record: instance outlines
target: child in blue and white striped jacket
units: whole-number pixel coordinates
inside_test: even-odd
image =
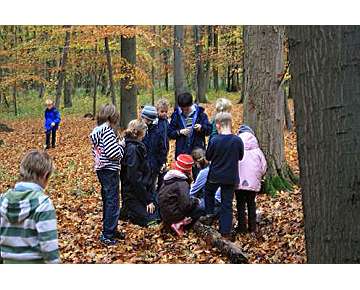
[[[97,127],[95,127],[90,136],[93,147],[93,153],[95,161],[95,168],[101,187],[101,192],[103,203],[103,231],[100,237],[100,241],[107,245],[111,245],[116,244],[117,239],[124,239],[125,235],[117,230],[118,221],[120,213],[120,194],[119,190],[120,176],[120,162],[123,157],[125,144],[119,141],[114,129],[119,123],[120,116],[113,104],[107,104],[101,107],[97,115]]]

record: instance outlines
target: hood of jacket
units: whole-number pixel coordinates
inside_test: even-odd
[[[244,148],[245,150],[249,150],[258,149],[259,147],[259,145],[257,139],[254,135],[249,132],[246,132],[239,134],[239,136],[242,140],[244,144]]]
[[[176,178],[179,179],[187,180],[188,178],[185,174],[180,171],[176,170],[170,170],[165,174],[164,179],[166,181]]]
[[[0,197],[0,216],[6,218],[9,222],[14,223],[20,223],[31,216],[40,205],[45,202],[48,198],[43,192],[42,187],[35,185],[37,184],[21,182],[16,184],[15,188],[9,190]]]

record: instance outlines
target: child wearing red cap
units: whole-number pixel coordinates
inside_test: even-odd
[[[190,227],[205,213],[199,206],[199,199],[190,197],[189,194],[190,184],[192,181],[192,166],[194,162],[191,156],[186,154],[180,154],[175,161],[171,164],[172,169],[164,176],[164,183],[159,192],[159,204],[161,216],[165,225],[172,228],[181,237],[184,233],[184,226]]]

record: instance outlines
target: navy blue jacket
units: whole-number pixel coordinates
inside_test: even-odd
[[[167,155],[169,151],[169,139],[168,135],[169,127],[169,122],[167,118],[165,119],[159,118],[158,121],[158,125],[161,136],[162,135],[166,149],[166,158],[164,159],[167,159]]]
[[[46,109],[44,114],[45,118],[44,125],[46,131],[48,131],[52,129],[52,128],[56,129],[58,129],[58,126],[61,120],[59,111],[54,107],[51,109]],[[55,122],[55,127],[51,127],[51,123]]]
[[[210,135],[212,128],[211,124],[209,122],[208,117],[204,111],[206,111],[202,107],[195,105],[196,109],[195,116],[194,115],[195,120],[192,127],[196,124],[200,124],[202,126],[200,132],[199,132],[194,129],[192,130],[192,134],[188,137],[180,134],[180,130],[185,128],[184,124],[181,117],[180,109],[176,108],[173,114],[172,114],[168,132],[168,138],[177,140],[176,141],[175,159],[179,154],[191,154],[192,150],[198,147],[205,149],[206,145],[205,137]]]
[[[143,142],[146,148],[147,152],[147,160],[150,166],[151,170],[153,174],[159,174],[162,166],[166,161],[167,155],[166,146],[164,143],[164,139],[157,123],[148,125],[148,129],[146,134],[142,142]]]

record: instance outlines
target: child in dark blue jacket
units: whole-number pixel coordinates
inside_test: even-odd
[[[206,145],[205,141],[205,137],[210,135],[212,128],[204,109],[196,104],[193,104],[193,99],[191,93],[183,93],[178,96],[178,105],[172,115],[169,127],[168,135],[170,139],[176,139],[175,159],[180,154],[191,154],[192,150],[198,147],[205,149]]]
[[[56,138],[56,132],[60,123],[61,120],[59,111],[56,109],[54,105],[52,100],[46,100],[45,104],[47,108],[46,109],[44,115],[45,119],[44,124],[46,136],[46,149],[50,149],[50,136],[51,134],[52,148],[55,148]]]

